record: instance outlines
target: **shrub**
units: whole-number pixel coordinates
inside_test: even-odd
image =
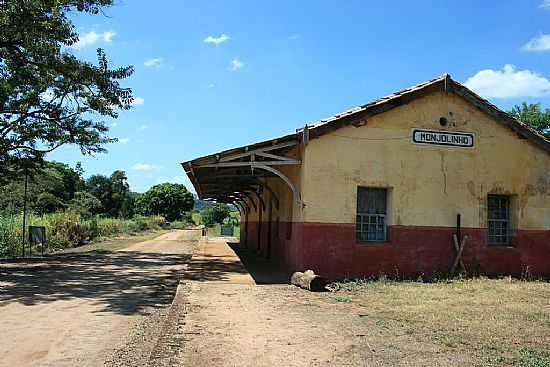
[[[61,249],[78,246],[97,238],[128,234],[160,229],[167,226],[166,220],[160,216],[149,217],[137,216],[132,219],[120,219],[95,216],[86,219],[78,212],[73,210],[40,215],[29,213],[27,219],[26,225],[42,226],[46,227],[46,234],[48,241],[48,247],[52,249]],[[0,257],[9,257],[21,255],[21,237],[22,215],[0,215]]]

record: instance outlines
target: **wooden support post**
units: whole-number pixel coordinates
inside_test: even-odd
[[[453,235],[453,239],[454,247],[456,252],[456,256],[450,271],[450,273],[452,276],[455,272],[458,264],[460,264],[462,272],[466,272],[466,268],[463,261],[462,256],[464,248],[465,245],[468,238],[467,234],[463,238],[460,242],[460,244],[456,234]]]
[[[269,205],[268,214],[268,221],[267,242],[266,259],[270,259],[271,255],[272,233],[272,222],[273,206],[273,202],[270,197],[270,200],[268,200]]]
[[[261,237],[262,219],[262,209],[261,205],[257,205],[259,206],[258,211],[258,224],[257,243],[257,251],[260,251],[261,245]]]
[[[247,248],[248,246],[248,210],[245,210],[245,218],[244,235],[244,247]]]

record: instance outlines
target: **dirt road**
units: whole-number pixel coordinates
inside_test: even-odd
[[[129,332],[148,315],[170,304],[183,269],[193,252],[195,231],[178,231],[165,234],[153,240],[142,242],[115,252],[106,251],[57,256],[44,261],[35,261],[0,264],[0,366],[102,366],[111,359],[114,351],[127,341]]]
[[[249,274],[233,251],[222,239],[201,240],[196,253],[189,264],[186,298],[187,304],[184,317],[185,326],[181,332],[185,338],[178,360],[178,366],[198,367],[223,366],[248,366],[252,367],[283,366],[303,367],[308,366],[367,366],[377,335],[366,336],[362,325],[353,322],[358,318],[356,314],[350,314],[348,318],[333,317],[341,312],[333,298],[326,294],[315,294],[284,284],[280,277],[266,276],[267,270],[262,263],[258,270]],[[270,284],[258,285],[255,281],[268,281],[274,279],[283,284]]]

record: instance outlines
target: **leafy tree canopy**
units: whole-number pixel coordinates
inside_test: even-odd
[[[133,67],[127,66],[111,69],[103,49],[97,49],[98,65],[79,60],[69,50],[78,40],[78,35],[69,17],[69,12],[101,13],[102,8],[112,5],[113,0],[0,0],[0,176],[7,174],[25,162],[41,162],[45,154],[65,144],[76,144],[84,155],[105,151],[102,145],[115,140],[107,137],[108,127],[106,123],[92,118],[99,116],[116,118],[118,109],[129,109],[133,99],[131,89],[122,87],[118,82],[133,74]]]
[[[30,208],[37,212],[43,213],[50,212],[66,208],[68,203],[75,197],[75,193],[84,188],[84,182],[82,178],[82,172],[72,168],[65,164],[57,162],[46,162],[41,166],[30,173],[28,184],[28,203]],[[24,188],[24,176],[20,175],[19,177],[13,178],[4,185],[0,186],[0,211],[16,212],[23,206]]]
[[[90,209],[93,214],[105,214],[114,217],[131,217],[133,214],[133,200],[125,172],[120,170],[115,170],[110,176],[98,175],[91,175],[86,182],[86,190],[101,202],[101,206]]]
[[[136,199],[136,205],[143,214],[148,215],[162,215],[169,221],[181,219],[184,214],[192,209],[194,204],[194,199],[192,194],[182,184],[164,183],[152,187],[146,192],[140,195]]]
[[[207,226],[211,226],[217,223],[221,224],[226,218],[230,216],[230,211],[229,207],[225,204],[219,203],[215,203],[217,204],[212,205],[201,211],[201,222]]]
[[[524,123],[531,128],[542,134],[547,138],[550,138],[550,109],[542,110],[540,103],[530,104],[524,102],[520,105],[516,105],[509,113],[514,117]]]

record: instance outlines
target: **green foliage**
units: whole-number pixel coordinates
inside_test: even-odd
[[[29,173],[28,188],[28,208],[39,213],[48,213],[65,208],[74,197],[77,190],[83,189],[84,183],[80,173],[65,164],[54,162],[45,162],[42,166]],[[13,178],[0,187],[0,211],[15,212],[20,211],[23,206],[25,176],[22,174]]]
[[[550,109],[542,110],[540,103],[534,104],[529,104],[524,102],[520,105],[516,105],[509,113],[514,117],[522,122],[531,128],[544,135],[545,137],[550,138]]]
[[[78,213],[82,217],[89,217],[92,213],[100,211],[102,207],[101,201],[94,196],[88,192],[84,191],[80,191],[75,193],[75,197],[71,200],[69,204],[69,208],[74,212]]]
[[[164,217],[169,221],[181,220],[184,214],[192,209],[194,202],[193,196],[182,184],[164,183],[152,187],[146,192],[136,197],[136,207],[138,212],[145,215],[160,215]]]
[[[41,162],[45,154],[65,144],[76,144],[84,155],[105,151],[102,145],[115,140],[107,137],[108,127],[105,121],[96,121],[97,116],[117,118],[119,109],[129,109],[133,99],[131,89],[122,87],[119,82],[133,74],[133,67],[127,66],[111,69],[103,49],[97,49],[98,65],[80,60],[70,52],[70,47],[78,41],[78,35],[71,20],[74,16],[71,12],[85,12],[98,15],[103,7],[112,6],[113,0],[25,0],[25,1],[0,1],[0,177],[16,173],[14,168]]]
[[[126,172],[118,170],[112,173],[110,177],[102,175],[92,175],[86,182],[86,190],[92,195],[100,201],[101,207],[91,209],[91,213],[96,214],[105,214],[109,216],[127,218],[132,216],[134,212],[133,202],[127,181]]]
[[[42,213],[51,213],[59,210],[63,208],[63,203],[58,197],[53,194],[49,192],[43,192],[38,195],[34,203],[34,207],[37,212]]]
[[[213,226],[215,224],[220,224],[224,222],[224,220],[230,216],[230,211],[229,207],[225,204],[217,203],[213,205],[206,208],[201,211],[201,223],[209,227]]]
[[[526,367],[550,367],[550,351],[523,347],[518,350],[520,365]]]
[[[94,217],[84,218],[78,213],[73,211],[66,211],[40,215],[29,214],[27,221],[28,225],[42,226],[46,227],[46,233],[48,240],[48,247],[54,250],[75,247],[99,238],[161,229],[167,225],[163,217],[146,217],[136,216],[131,220],[123,219]],[[9,257],[21,254],[21,241],[22,215],[0,215],[0,257]],[[35,252],[40,251],[35,248]]]

